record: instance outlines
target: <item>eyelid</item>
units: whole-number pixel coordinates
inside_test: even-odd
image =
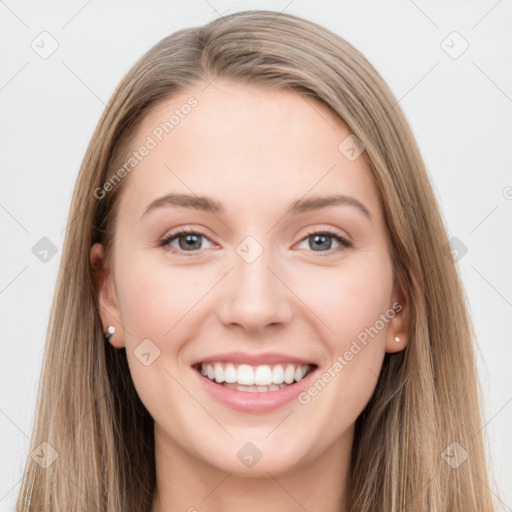
[[[330,236],[334,236],[335,235],[350,241],[350,237],[345,233],[335,228],[307,228],[306,235],[301,238],[301,241],[310,236],[317,234],[326,234]]]

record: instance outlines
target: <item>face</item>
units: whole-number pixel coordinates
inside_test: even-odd
[[[265,89],[216,80],[210,86],[191,89],[159,104],[141,123],[129,154],[140,154],[124,182],[115,236],[113,266],[104,272],[100,296],[103,324],[117,327],[110,343],[125,348],[132,378],[140,398],[155,421],[155,442],[170,454],[180,453],[226,472],[255,475],[280,474],[314,461],[330,447],[351,444],[354,423],[373,393],[385,352],[401,351],[406,345],[405,309],[400,309],[387,242],[387,234],[376,190],[362,153],[357,159],[346,145],[350,132],[325,106],[290,91]],[[101,245],[93,246],[91,260],[101,262]]]

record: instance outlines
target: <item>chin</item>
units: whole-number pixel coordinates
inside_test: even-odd
[[[241,477],[268,478],[269,474],[276,476],[295,471],[311,454],[303,443],[286,446],[278,439],[274,440],[266,439],[263,434],[260,438],[254,438],[254,442],[247,439],[245,435],[244,440],[236,439],[223,445],[223,450],[208,453],[206,459],[203,451],[203,461],[223,472],[235,474]],[[224,461],[220,465],[219,461]]]

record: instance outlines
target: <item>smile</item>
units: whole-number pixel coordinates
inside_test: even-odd
[[[319,372],[319,366],[309,357],[301,358],[294,355],[274,352],[254,353],[235,351],[213,354],[196,359],[191,365],[191,369],[206,396],[221,405],[242,413],[262,414],[271,412],[293,403],[301,392],[312,384]]]
[[[290,386],[300,381],[312,370],[315,365],[309,364],[303,365],[291,363],[284,364],[264,365],[253,366],[246,364],[240,364],[217,362],[212,362],[208,363],[201,363],[195,366],[200,373],[211,381],[230,389],[244,392],[263,393],[274,391]]]

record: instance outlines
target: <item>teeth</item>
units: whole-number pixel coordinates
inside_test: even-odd
[[[261,392],[274,391],[281,388],[303,379],[310,367],[309,365],[302,365],[288,364],[284,366],[280,364],[274,365],[262,365],[254,367],[246,364],[241,364],[237,366],[231,363],[214,362],[201,365],[200,370],[201,374],[211,380],[230,388],[242,391],[255,392]]]
[[[224,371],[221,364],[219,363],[215,363],[214,368],[214,377],[216,381],[216,382],[221,383],[225,381]]]
[[[254,380],[255,384],[265,386],[272,384],[272,372],[269,365],[265,365],[263,366],[259,366],[256,368]]]
[[[280,384],[284,382],[284,371],[282,365],[277,365],[273,368],[272,375],[272,382],[275,384]]]
[[[292,365],[288,365],[284,373],[284,380],[287,384],[291,384],[293,382],[295,374],[295,367]]]
[[[243,364],[238,367],[237,372],[237,380],[238,384],[249,385],[255,385],[254,376],[254,371],[252,367],[245,364]]]
[[[225,382],[230,383],[235,383],[237,380],[237,372],[233,364],[227,364],[224,369],[224,376]],[[201,368],[202,368],[206,367],[203,364]]]
[[[228,388],[233,389],[240,391],[247,392],[261,392],[276,391],[283,388],[289,385],[282,383],[284,384],[278,385],[272,384],[268,386],[246,386],[237,384],[225,383],[224,381],[223,386]]]

